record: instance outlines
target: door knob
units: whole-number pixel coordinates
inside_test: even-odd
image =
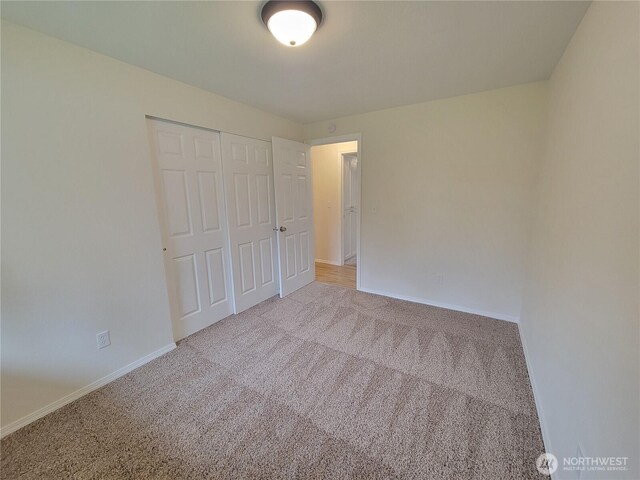
[[[279,229],[280,232],[284,232],[288,229],[286,227],[282,226],[280,226]]]

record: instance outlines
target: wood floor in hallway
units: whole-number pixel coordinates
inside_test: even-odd
[[[356,289],[356,277],[357,267],[354,265],[347,265],[339,266],[316,262],[315,264],[316,274],[316,281],[323,283],[338,285],[354,289]]]

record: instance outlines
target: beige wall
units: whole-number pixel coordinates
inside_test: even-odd
[[[328,137],[328,124],[336,124],[335,135],[362,132],[361,159],[362,170],[361,255],[359,262],[362,287],[367,290],[514,320],[520,315],[525,253],[528,243],[534,171],[542,143],[546,101],[546,82],[538,83],[391,109],[306,125],[304,132],[307,139]]]
[[[586,456],[629,456],[634,466],[628,473],[584,473],[581,478],[640,478],[638,467],[639,439],[639,306],[639,135],[640,3],[593,2],[550,79],[548,139],[540,167],[532,250],[521,327],[548,449],[558,457],[575,455],[578,443]],[[575,478],[571,474],[559,472],[556,478]]]
[[[275,116],[3,21],[2,26],[2,331],[2,426],[6,425],[130,363],[173,342],[153,186],[145,114],[268,140],[274,135],[301,140],[301,126]],[[109,329],[112,346],[97,351],[95,333]]]
[[[342,190],[341,186],[342,176],[342,153],[357,152],[357,141],[311,147],[311,153],[313,176],[314,215],[316,260],[337,264],[341,264],[341,246],[342,238],[341,221],[342,213],[341,208]]]

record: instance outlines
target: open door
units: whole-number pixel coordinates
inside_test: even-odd
[[[280,296],[282,297],[312,282],[315,277],[315,243],[313,217],[312,171],[310,161],[310,146],[305,144],[276,137],[272,137],[274,184],[276,203],[276,213],[280,271]]]

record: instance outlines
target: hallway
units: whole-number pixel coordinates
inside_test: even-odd
[[[356,265],[347,265],[339,266],[317,262],[315,263],[316,275],[316,281],[323,283],[338,285],[349,288],[356,289],[356,275],[357,269]]]

